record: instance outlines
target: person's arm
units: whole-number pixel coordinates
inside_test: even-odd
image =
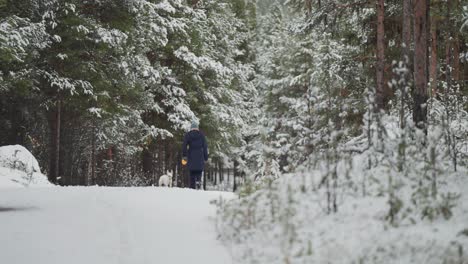
[[[204,160],[207,161],[208,159],[208,151],[206,139],[204,135],[203,136],[203,148]]]
[[[184,137],[184,139],[182,149],[182,155],[185,160],[187,157],[187,153],[188,139],[188,135],[187,133]]]

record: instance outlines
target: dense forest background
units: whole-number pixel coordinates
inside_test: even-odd
[[[331,174],[342,160],[369,150],[385,155],[383,159],[367,160],[370,169],[385,160],[400,173],[412,167],[412,159],[436,162],[448,161],[453,169],[466,165],[467,156],[468,26],[468,6],[459,0],[436,1],[416,0],[411,1],[311,0],[268,1],[240,0],[44,0],[0,0],[0,145],[22,144],[33,152],[52,182],[64,185],[150,185],[168,169],[184,175],[180,164],[180,147],[183,134],[193,119],[199,119],[210,148],[210,167],[222,172],[223,168],[230,168],[246,182],[279,177],[282,173],[309,170],[325,160]],[[331,177],[323,177],[324,184],[331,184]],[[179,177],[180,185],[186,185],[186,178]],[[433,136],[428,130],[441,132]],[[384,127],[393,123],[392,130]]]
[[[193,119],[201,120],[201,128],[209,140],[212,167],[232,154],[236,147],[242,145],[242,129],[247,127],[249,113],[256,91],[252,81],[255,75],[250,45],[255,31],[255,4],[242,1],[130,1],[126,0],[110,1],[2,1],[0,5],[1,24],[0,29],[0,145],[20,144],[28,147],[40,161],[41,166],[47,173],[51,182],[67,185],[149,185],[157,183],[157,178],[168,170],[180,171],[181,145],[184,133]]]
[[[156,227],[177,226],[177,232],[166,232],[179,246],[207,231],[203,225],[214,222],[219,239],[238,263],[393,263],[460,264],[468,262],[468,2],[459,0],[36,0],[0,0],[0,145],[22,144],[33,153],[51,183],[60,185],[151,186],[168,170],[174,171],[174,187],[188,187],[187,171],[181,165],[181,142],[192,121],[197,119],[207,138],[210,157],[206,170],[205,190],[236,190],[232,193],[153,188],[56,188],[37,191],[6,191],[8,210],[20,201],[38,198],[54,202],[52,218],[56,219],[57,201],[61,201],[66,216],[81,213],[75,206],[84,201],[80,208],[99,216],[98,230],[104,224],[119,232],[115,256],[148,257],[139,241],[156,241],[134,238],[133,253],[125,238],[135,234],[154,236]],[[205,201],[221,194],[230,198],[216,200],[217,218],[211,222],[202,214],[215,211]],[[179,219],[183,210],[190,222],[166,222],[171,212]],[[8,184],[18,161],[13,159],[11,166],[3,168]],[[27,167],[23,164],[26,186],[33,181],[33,171]],[[33,216],[52,213],[39,202]],[[64,219],[62,229],[51,226],[51,230],[69,230],[71,222]],[[187,224],[197,229],[194,233],[185,234]],[[89,206],[89,198],[106,208]],[[20,147],[5,147],[15,156]],[[22,238],[31,242],[24,232],[15,232]],[[109,201],[98,193],[112,193]],[[86,224],[91,220],[71,217]],[[130,220],[131,229],[120,218]],[[16,217],[28,216],[11,212]]]

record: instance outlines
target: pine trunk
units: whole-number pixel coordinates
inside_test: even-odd
[[[224,171],[223,164],[221,163],[219,164],[220,176],[219,181],[220,183],[224,182]]]
[[[96,137],[95,122],[93,119],[92,138],[92,144],[91,163],[91,177],[90,181],[92,185],[93,184],[96,182]],[[89,183],[88,181],[87,186]]]
[[[377,85],[376,94],[376,102],[377,110],[384,109],[384,89],[385,83],[384,79],[385,61],[385,40],[384,33],[385,35],[384,26],[384,19],[385,13],[384,4],[384,0],[377,0],[377,54],[376,81]]]
[[[307,14],[308,15],[310,15],[312,12],[312,0],[306,0],[305,2],[305,6]]]
[[[214,176],[214,186],[216,186],[218,182],[217,180],[219,179],[217,179],[218,175],[218,162],[215,161]]]
[[[461,80],[460,77],[461,70],[460,63],[460,41],[459,32],[456,28],[452,27],[453,33],[453,62],[453,71],[452,76],[455,81],[457,81]],[[460,1],[456,0],[452,0],[454,5],[454,9],[456,10],[460,10]]]
[[[58,182],[59,176],[60,149],[60,129],[61,121],[60,123],[61,113],[61,101],[58,94],[57,96],[56,107],[56,111],[51,113],[49,117],[50,138],[49,163],[49,181],[56,184]]]
[[[430,73],[431,93],[432,97],[436,96],[437,90],[437,27],[435,18],[433,18],[431,24],[431,56]]]
[[[405,62],[409,65],[410,65],[411,53],[411,29],[412,7],[412,1],[410,0],[403,0],[403,23],[402,27],[403,49],[403,58]]]
[[[236,161],[234,161],[233,176],[233,191],[234,193],[237,189],[237,184],[236,179],[238,172],[238,162]]]
[[[142,164],[143,172],[145,176],[145,179],[149,179],[153,170],[152,158],[152,154],[149,148],[149,146],[147,146],[147,147],[143,149],[142,156]],[[155,185],[157,181],[154,178],[153,181],[153,185]]]
[[[451,68],[452,64],[452,44],[451,44],[453,36],[451,17],[452,7],[452,0],[447,0],[447,15],[446,20],[447,24],[448,34],[446,45],[446,59],[445,74],[447,85],[446,94],[447,96],[448,89],[449,91],[452,85],[452,71],[453,69]]]
[[[427,15],[429,11],[426,0],[414,0],[414,39],[415,43],[414,64],[414,77],[415,83],[413,113],[413,120],[417,127],[427,132],[426,124],[427,122],[427,108],[426,104],[428,98],[427,93],[428,71],[428,44]]]
[[[57,114],[56,123],[57,121],[55,136],[56,134],[55,141],[55,148],[56,148],[55,152],[56,154],[54,163],[55,167],[55,175],[54,177],[57,183],[60,177],[59,168],[60,170],[60,141],[61,121],[61,100],[62,99],[58,98],[57,103]]]
[[[411,43],[412,39],[411,35],[412,9],[412,0],[404,0],[403,5],[403,12],[402,35],[402,59],[404,66],[408,71],[404,75],[404,83],[400,87],[401,96],[400,97],[400,128],[405,128],[406,124],[405,109],[405,104],[407,96],[407,87],[410,87],[411,78],[412,74],[410,69],[412,64],[411,59]]]
[[[453,65],[453,77],[455,81],[461,80],[460,79],[460,60],[459,58],[460,54],[459,45],[459,41],[458,36],[454,39],[453,46],[453,54],[454,58]]]

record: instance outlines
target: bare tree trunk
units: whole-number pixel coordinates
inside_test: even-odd
[[[95,120],[93,120],[92,137],[92,144],[91,163],[91,183],[93,184],[95,183],[96,175],[96,137],[95,124]],[[89,183],[88,181],[87,186]]]
[[[428,52],[427,15],[429,11],[426,0],[415,0],[414,11],[414,16],[415,20],[414,25],[415,47],[414,62],[414,75],[415,83],[413,113],[413,120],[418,128],[423,129],[427,134],[427,129],[426,125],[427,121],[427,108],[426,104],[428,99],[427,92],[428,70]]]
[[[412,0],[403,0],[403,24],[402,28],[403,50],[403,56],[407,57],[405,61],[409,64],[409,61],[411,57],[411,17],[413,12],[412,9]]]
[[[430,72],[431,94],[432,98],[436,95],[437,91],[437,30],[436,19],[432,17],[431,24],[431,57]]]
[[[451,85],[452,76],[451,71],[452,71],[451,66],[452,65],[451,58],[452,58],[451,45],[452,32],[451,27],[451,6],[452,2],[451,0],[447,0],[447,19],[446,17],[448,33],[446,44],[446,58],[445,75],[447,84],[447,88],[446,91],[450,89]]]
[[[456,81],[460,80],[460,56],[459,41],[459,37],[458,30],[452,26],[450,29],[451,42],[452,54],[452,72],[451,72],[453,80]],[[457,0],[449,0],[449,4],[452,4],[451,9],[454,10],[460,10],[459,1]],[[455,22],[453,21],[448,20],[451,25],[455,25]]]
[[[404,67],[409,70],[405,73],[405,80],[404,84],[400,87],[401,93],[400,104],[400,127],[404,129],[406,125],[405,112],[405,106],[407,95],[407,87],[411,86],[410,82],[412,78],[411,65],[412,65],[411,58],[412,58],[411,54],[412,30],[411,32],[412,16],[413,11],[412,8],[412,0],[403,0],[403,13],[402,36],[402,59]]]
[[[175,186],[178,187],[180,186],[179,182],[179,178],[181,174],[182,170],[181,157],[181,153],[179,152],[178,151],[176,155],[177,158],[176,162],[174,164],[174,170]]]
[[[458,4],[458,1],[454,0],[448,0],[447,3],[447,18],[446,18],[448,30],[448,39],[446,43],[446,78],[447,86],[445,90],[444,96],[444,100],[446,101],[446,138],[455,172],[457,169],[457,158],[456,139],[453,134],[450,128],[451,118],[453,114],[454,109],[448,105],[453,103],[449,101],[449,97],[452,89],[453,84],[452,82],[458,78],[459,64],[459,56],[458,41],[456,41],[457,35],[456,30],[453,29],[452,11],[454,8],[453,4]]]
[[[108,161],[112,161],[113,159],[114,154],[113,153],[113,148],[111,145],[109,148],[108,146],[106,153],[106,157]]]
[[[163,155],[164,161],[164,173],[165,175],[166,171],[170,170],[171,166],[170,165],[170,157],[169,144],[169,140],[165,140],[163,141],[164,149],[164,157]]]
[[[335,162],[332,174],[333,180],[333,197],[332,203],[333,207],[333,211],[335,214],[338,210],[337,202],[338,184],[338,180],[337,167],[336,160]]]
[[[173,183],[175,183],[174,186],[177,186],[177,173],[178,175],[177,165],[180,161],[180,159],[178,157],[177,151],[174,149],[172,149],[171,152],[171,158],[172,166],[171,166],[173,174]]]
[[[233,176],[233,191],[235,192],[237,189],[237,184],[236,179],[238,172],[238,163],[235,159],[234,161]]]
[[[455,31],[455,36],[452,43],[453,49],[453,57],[452,76],[455,81],[461,80],[460,79],[460,59],[459,38],[457,32],[459,31]]]
[[[426,79],[427,90],[426,93],[428,97],[429,89],[429,81],[430,63],[429,59],[430,53],[430,49],[429,51],[430,46],[430,42],[431,30],[431,23],[430,8],[431,4],[429,3],[431,2],[430,0],[426,0],[426,30],[427,42],[426,55],[427,61],[426,65],[427,69],[426,72],[427,74]]]
[[[309,15],[312,13],[312,0],[306,0],[305,3],[305,8],[308,16]]]
[[[151,183],[154,185],[155,185],[157,181],[153,176],[152,174],[153,170],[152,158],[152,154],[149,148],[151,147],[149,146],[147,146],[143,149],[142,154],[142,166],[145,180],[149,179],[150,175],[153,182]]]
[[[214,186],[216,186],[218,182],[217,179],[218,181],[218,162],[215,161],[214,176]]]
[[[52,112],[49,117],[50,138],[49,163],[49,176],[48,174],[49,181],[55,184],[58,182],[59,176],[60,147],[60,128],[61,124],[60,120],[61,116],[61,100],[58,93],[57,95],[56,108],[55,112]]]
[[[230,182],[230,170],[228,166],[227,171],[227,183],[229,186]]]
[[[224,182],[224,176],[223,165],[221,161],[219,164],[220,175],[219,180],[220,183]]]
[[[60,163],[60,140],[61,120],[61,100],[59,95],[58,94],[57,105],[57,111],[56,124],[57,122],[56,129],[55,145],[56,151],[55,149],[56,154],[55,159],[55,175],[54,177],[56,181],[58,181],[60,177],[59,167]]]
[[[376,4],[377,12],[377,54],[376,77],[376,82],[377,86],[376,93],[376,101],[377,109],[375,110],[380,110],[384,108],[384,87],[385,83],[384,79],[385,61],[385,40],[384,33],[385,35],[384,26],[384,19],[385,13],[384,0],[377,0],[377,6]]]

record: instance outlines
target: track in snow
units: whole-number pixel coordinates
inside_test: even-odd
[[[0,263],[13,264],[76,264],[198,264],[228,264],[232,262],[227,250],[217,241],[213,220],[216,208],[208,202],[219,197],[233,197],[230,193],[207,192],[173,188],[141,188],[65,187],[58,188],[0,189]]]

